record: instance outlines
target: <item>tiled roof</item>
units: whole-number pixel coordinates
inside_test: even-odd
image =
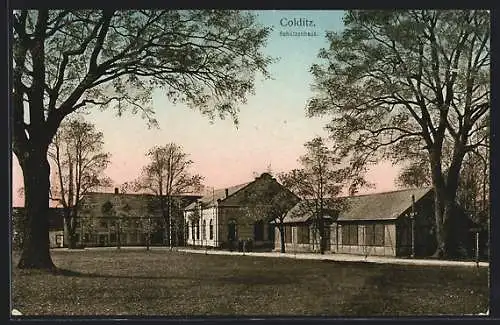
[[[147,202],[155,198],[155,196],[151,194],[133,193],[120,193],[116,194],[112,192],[108,193],[100,192],[90,192],[85,195],[84,201],[87,200],[93,201],[96,200],[102,202],[106,200],[113,202],[114,199],[118,199],[121,203],[129,205],[131,209],[139,209],[147,204]],[[199,195],[174,195],[173,198],[176,202],[180,202],[181,208],[185,205],[190,203],[200,197]]]
[[[339,198],[343,200],[342,204],[344,207],[339,214],[337,221],[346,221],[392,220],[396,219],[408,209],[412,206],[412,195],[415,195],[415,203],[431,191],[431,188],[420,188],[378,193]],[[313,213],[310,209],[303,209],[307,201],[301,201],[288,212],[284,220],[285,223],[304,222],[308,220],[312,217]]]
[[[355,196],[348,199],[348,206],[346,211],[340,213],[338,220],[340,221],[353,220],[391,220],[396,219],[408,209],[412,207],[412,196],[414,195],[416,203],[418,201],[431,191],[431,188],[421,188],[419,189],[412,189],[365,195]]]
[[[208,207],[215,206],[218,199],[223,200],[226,196],[226,189],[228,190],[228,197],[246,186],[252,182],[245,183],[226,188],[217,189],[214,190],[210,193],[202,197],[198,201],[198,203],[202,202],[201,203],[204,207]],[[188,210],[195,209],[197,202],[193,202],[184,209]]]
[[[314,211],[314,200],[302,200],[296,204],[293,208],[289,210],[284,219],[284,223],[304,222],[308,220],[313,217]],[[335,206],[337,202],[332,200],[325,199],[324,202],[325,206]],[[334,217],[329,215],[323,216],[326,218]],[[335,213],[330,213],[333,214]]]

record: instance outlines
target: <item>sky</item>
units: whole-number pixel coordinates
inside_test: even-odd
[[[85,118],[104,134],[105,150],[112,155],[111,163],[105,173],[115,182],[116,187],[139,176],[141,167],[148,163],[144,153],[151,147],[172,142],[182,146],[193,162],[191,171],[204,177],[204,186],[222,188],[250,181],[257,175],[270,169],[275,173],[284,172],[300,167],[297,159],[305,153],[304,143],[317,136],[328,137],[324,127],[329,119],[305,117],[306,101],[313,95],[311,88],[312,76],[308,71],[313,63],[318,62],[317,55],[320,49],[328,46],[325,36],[326,31],[339,31],[343,30],[342,11],[310,11],[271,10],[255,12],[260,23],[265,26],[273,26],[273,31],[263,52],[280,59],[269,67],[273,80],[255,79],[256,94],[248,97],[247,103],[240,106],[238,127],[230,119],[210,121],[208,118],[182,104],[171,104],[160,89],[153,94],[153,104],[160,129],[147,129],[147,123],[139,115],[125,114],[118,118],[113,110],[104,111],[94,110]],[[395,189],[394,180],[399,170],[388,162],[383,162],[368,171],[367,179],[375,184],[374,188],[364,190],[360,193],[389,191]],[[13,154],[13,205],[18,206],[23,204],[23,199],[17,193],[22,184],[22,173],[17,160]],[[285,36],[286,32],[304,32],[316,33],[316,36]],[[309,26],[288,26],[295,21],[299,24],[309,21]]]

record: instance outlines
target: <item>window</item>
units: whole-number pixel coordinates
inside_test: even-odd
[[[233,241],[237,239],[237,225],[235,220],[230,220],[228,224],[228,241]]]
[[[382,224],[371,224],[365,226],[365,245],[370,246],[384,246],[384,225]]]
[[[189,239],[189,224],[187,221],[185,224],[185,238],[186,240]]]
[[[375,245],[380,246],[384,246],[385,244],[385,226],[382,224],[376,224],[375,227]]]
[[[284,226],[285,234],[285,243],[292,243],[292,226],[287,225],[289,226]]]
[[[63,246],[63,235],[56,235],[56,246],[61,247]]]
[[[200,237],[200,223],[199,220],[196,224],[196,239],[198,239],[199,241]]]
[[[343,224],[341,230],[342,228],[342,244],[345,245],[358,245],[358,227],[357,225]]]
[[[309,227],[307,226],[298,226],[297,229],[298,244],[309,244],[310,240],[309,233]]]
[[[213,220],[211,219],[209,223],[209,239],[212,240],[213,238],[214,233],[213,224]]]
[[[205,240],[206,240],[206,220],[203,220],[202,227],[202,239]]]
[[[263,220],[259,220],[254,223],[254,240],[256,241],[260,241],[264,240],[264,224]]]
[[[193,241],[194,239],[195,241],[195,223],[193,220],[191,223],[191,228],[192,232],[191,230],[192,236],[191,235]]]

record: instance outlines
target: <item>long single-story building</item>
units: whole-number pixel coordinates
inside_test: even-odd
[[[334,213],[323,216],[326,228],[325,233],[328,252],[368,255],[393,256],[424,256],[432,254],[435,250],[436,246],[434,231],[434,204],[432,188],[419,188],[347,197],[343,198],[343,208]],[[291,209],[284,218],[286,251],[319,252],[319,237],[315,221],[315,212],[302,207],[308,202],[303,200]],[[279,232],[275,234],[275,250],[279,250],[281,241]]]
[[[222,189],[214,190],[209,194],[192,203],[185,208],[185,227],[187,244],[193,246],[227,248],[237,249],[238,244],[242,241],[252,242],[252,247],[271,250],[274,246],[275,228],[272,222],[273,218],[270,214],[269,204],[278,196],[281,204],[289,202],[287,209],[292,207],[300,200],[296,196],[267,173],[263,173],[253,181]]]

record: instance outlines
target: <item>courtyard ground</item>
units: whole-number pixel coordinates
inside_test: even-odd
[[[59,268],[67,270],[56,275],[38,271],[20,270],[15,267],[18,258],[14,253],[12,272],[12,306],[24,315],[52,315],[69,316],[73,315],[180,316],[272,316],[358,316],[450,315],[478,314],[487,310],[489,297],[488,280],[488,268],[446,266],[402,265],[294,259],[276,257],[209,255],[163,250],[86,250],[76,251],[56,250],[52,252],[53,261]]]

